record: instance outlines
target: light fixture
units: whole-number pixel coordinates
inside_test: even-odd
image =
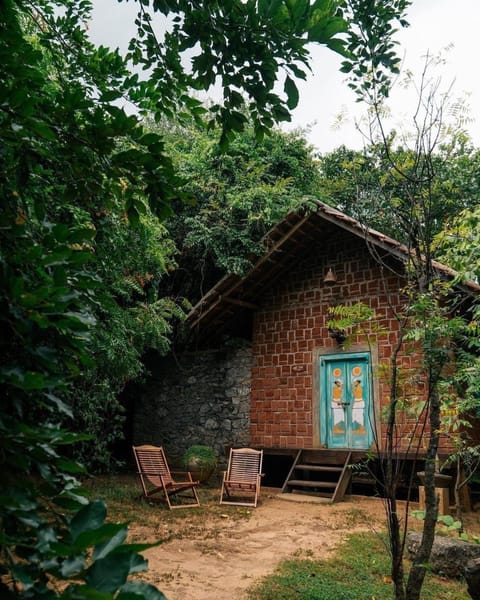
[[[323,283],[328,285],[332,285],[336,283],[337,281],[336,275],[334,273],[332,269],[333,268],[329,268],[324,278]]]
[[[347,337],[345,330],[336,328],[328,328],[328,330],[330,337],[336,341],[340,346],[343,344]]]

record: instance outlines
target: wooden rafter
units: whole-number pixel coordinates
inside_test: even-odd
[[[285,270],[291,268],[298,256],[298,251],[308,250],[322,223],[328,223],[344,230],[383,250],[386,254],[404,262],[410,253],[408,248],[392,238],[363,225],[353,218],[317,200],[318,211],[304,214],[298,213],[290,213],[264,237],[265,254],[257,260],[245,276],[228,275],[221,279],[191,310],[188,319],[193,329],[201,323],[206,324],[213,321],[225,323],[233,313],[231,309],[232,305],[251,310],[259,309],[254,300],[272,285]],[[441,273],[448,277],[454,277],[456,272],[444,265],[434,262],[434,267]],[[480,286],[473,281],[461,286],[467,292],[480,291]]]

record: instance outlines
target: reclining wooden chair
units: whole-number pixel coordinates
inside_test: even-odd
[[[248,448],[231,449],[227,471],[224,474],[220,498],[220,504],[230,504],[256,507],[260,492],[261,480],[261,472],[263,456],[263,450],[256,450]]]
[[[142,445],[140,446],[133,446],[133,450],[143,491],[142,497],[146,499],[150,498],[153,494],[160,493],[170,509],[177,508],[199,506],[200,504],[195,487],[199,485],[199,481],[193,481],[190,472],[175,472],[170,470],[162,447],[150,445]],[[182,503],[174,504],[170,501],[172,496],[175,496],[181,500],[188,499],[189,503]],[[181,474],[183,477],[184,481],[176,481],[172,478],[172,474]]]

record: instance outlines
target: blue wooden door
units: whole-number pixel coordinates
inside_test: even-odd
[[[348,354],[321,356],[320,361],[320,431],[321,443],[330,448],[365,449],[369,448],[373,440],[372,423],[372,406],[370,353],[352,353]]]

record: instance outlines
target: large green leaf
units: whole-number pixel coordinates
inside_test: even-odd
[[[61,576],[65,578],[70,578],[70,577],[79,575],[85,567],[86,563],[86,558],[82,556],[74,556],[76,557],[68,558],[63,562],[59,571]]]
[[[81,532],[75,539],[75,546],[79,548],[86,548],[99,545],[109,541],[112,538],[117,539],[116,536],[122,536],[126,537],[127,529],[126,524],[118,524],[108,523],[94,529]],[[114,540],[112,544],[116,544]]]
[[[117,600],[166,600],[166,596],[162,593],[153,586],[149,584],[141,582],[129,582],[122,586],[116,599]]]
[[[297,106],[299,99],[299,93],[296,85],[292,79],[288,75],[285,81],[284,88],[288,98],[287,103],[289,109],[293,109]]]
[[[106,516],[106,507],[103,501],[95,500],[80,510],[72,519],[70,525],[71,536],[73,541],[77,539],[79,535],[85,532],[92,531],[97,529],[104,524]]]
[[[105,557],[111,552],[120,546],[124,543],[127,536],[127,529],[128,528],[124,527],[115,532],[111,532],[110,536],[105,541],[101,543],[97,543],[94,550],[93,556],[94,560],[100,559]]]
[[[134,555],[128,553],[119,555],[110,555],[95,561],[88,570],[85,577],[87,584],[100,591],[113,593],[121,586],[125,584],[126,580],[132,569],[140,562],[146,570],[147,562],[143,559],[136,560]]]

